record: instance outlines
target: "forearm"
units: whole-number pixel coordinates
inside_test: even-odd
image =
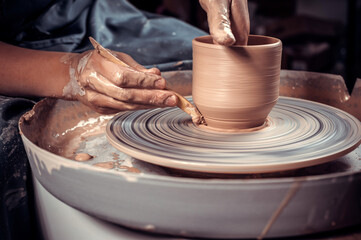
[[[26,49],[0,42],[0,64],[1,68],[0,73],[0,94],[11,96],[29,96],[52,97],[62,97],[64,87],[69,81],[69,67],[63,60],[67,53],[57,52],[51,52]]]
[[[35,50],[25,49],[13,46],[0,42],[0,94],[12,96],[34,96],[62,98],[68,100],[78,100],[98,112],[108,114],[126,110],[144,109],[158,107],[171,107],[177,105],[177,96],[171,91],[165,90],[166,82],[164,78],[162,78],[158,69],[146,69],[137,63],[129,56],[123,53],[117,53],[117,55],[127,66],[113,63],[102,56],[95,50],[90,50],[79,54],[75,53],[50,52]]]

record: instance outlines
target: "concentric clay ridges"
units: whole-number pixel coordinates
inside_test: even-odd
[[[238,132],[214,131],[205,127],[199,127],[192,123],[188,116],[177,109],[170,108],[139,111],[119,114],[108,123],[106,132],[108,139],[112,145],[127,154],[141,160],[162,166],[192,171],[215,173],[260,173],[282,171],[312,166],[333,160],[350,152],[360,144],[361,138],[361,124],[356,118],[342,111],[329,106],[299,99],[281,97],[272,110],[265,125],[252,131],[242,130]]]
[[[282,46],[281,41],[277,39],[268,37],[250,35],[249,40],[250,46],[241,46],[227,47],[213,44],[209,36],[200,37],[193,40],[193,85],[192,89],[194,102],[210,126],[228,129],[231,128],[246,128],[258,126],[263,123],[269,113],[277,100],[279,95],[279,81]],[[263,122],[258,120],[263,118]]]

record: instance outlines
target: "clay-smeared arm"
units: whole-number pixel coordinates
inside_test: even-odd
[[[199,0],[202,7],[207,13],[207,15],[210,32],[215,43],[228,46],[236,44],[237,45],[247,45],[248,37],[250,29],[250,22],[249,17],[247,0]]]
[[[166,86],[166,80],[161,77],[159,69],[146,69],[137,63],[128,55],[121,53],[116,53],[118,58],[127,63],[129,67],[120,66],[105,59],[94,50],[88,51],[81,54],[71,53],[53,52],[25,49],[0,42],[0,94],[12,96],[29,96],[52,97],[61,98],[69,100],[78,100],[89,106],[99,112],[104,113],[114,113],[123,110],[130,110],[156,107],[177,106],[177,97],[170,91],[164,90]]]

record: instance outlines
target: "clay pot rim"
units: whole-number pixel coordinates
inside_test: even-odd
[[[249,35],[249,39],[252,38],[258,38],[267,39],[275,42],[265,44],[249,45],[243,46],[245,45],[234,45],[226,47],[226,46],[209,43],[203,41],[206,40],[210,40],[213,38],[209,35],[205,35],[207,36],[202,36],[194,38],[192,41],[193,45],[200,47],[212,48],[216,49],[231,48],[271,48],[276,46],[281,45],[281,40],[274,37],[259,35]]]

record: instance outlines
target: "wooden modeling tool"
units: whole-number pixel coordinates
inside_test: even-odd
[[[177,96],[178,100],[177,106],[192,117],[192,121],[197,125],[201,124],[205,124],[204,118],[203,117],[197,108],[191,104],[188,100],[181,95],[174,91],[168,88],[165,89],[171,91]],[[93,46],[101,56],[112,62],[126,67],[130,67],[130,66],[115,56],[108,50],[99,44],[94,38],[90,37],[89,36],[90,42],[91,42]]]

